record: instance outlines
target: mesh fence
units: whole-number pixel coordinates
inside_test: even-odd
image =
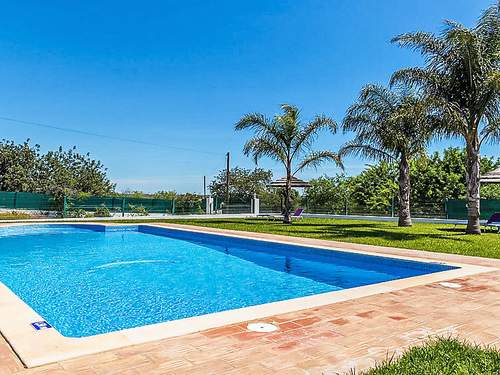
[[[231,200],[231,199],[227,202],[222,198],[218,197],[214,197],[213,202],[213,207],[214,213],[225,214],[236,214],[247,213],[252,212],[252,204],[251,199],[245,200],[235,199]]]
[[[91,196],[79,197],[70,197],[62,198],[58,200],[54,197],[49,195],[43,194],[19,192],[0,192],[0,209],[9,210],[21,210],[47,212],[59,212],[61,216],[68,217],[82,217],[87,215],[102,216],[109,216],[119,214],[123,215],[127,214],[146,215],[151,213],[174,214],[199,214],[205,212],[205,202],[202,198],[197,199],[181,200],[170,200],[126,197]]]
[[[306,213],[317,214],[346,215],[373,216],[382,216],[386,217],[397,216],[399,207],[396,200],[391,204],[374,206],[358,204],[353,202],[337,201],[333,201],[326,204],[315,205],[308,202],[294,202],[294,208],[303,207]],[[417,217],[442,218],[446,218],[446,206],[445,202],[411,202],[411,214]],[[283,202],[261,202],[260,212],[265,213],[279,213],[283,211]]]
[[[82,216],[87,213],[104,216],[120,214],[135,214],[140,215],[152,213],[173,214],[202,214],[206,212],[206,200],[199,198],[170,200],[126,197],[104,197],[94,196],[75,198],[57,199],[51,195],[23,192],[0,192],[0,209],[15,210],[30,210],[42,212],[59,212],[64,216]],[[333,202],[318,206],[296,203],[296,208],[300,206],[304,207],[308,213],[347,215],[397,216],[398,209],[397,202],[386,206],[373,207],[345,202]],[[414,217],[421,217],[457,219],[467,219],[467,206],[465,200],[449,200],[442,202],[411,202],[411,212]],[[221,197],[213,197],[213,213],[226,214],[252,213],[252,200],[229,200],[228,204]],[[500,200],[481,199],[481,219],[486,219],[495,213],[500,212]],[[282,213],[282,202],[261,201],[260,208],[260,213]]]
[[[58,204],[55,198],[49,195],[23,192],[0,192],[0,208],[16,210],[24,210],[47,211],[54,211],[58,209]]]
[[[464,200],[448,200],[441,202],[411,202],[410,208],[412,216],[416,217],[427,218],[456,219],[463,220],[467,219],[467,202]],[[339,205],[328,207],[322,206],[318,207],[314,206],[306,206],[306,212],[311,213],[317,213],[341,215],[350,215],[389,216],[397,216],[399,207],[396,201],[393,205],[389,205],[385,207],[373,207],[361,205],[349,204],[343,206]],[[500,212],[500,200],[481,199],[480,206],[480,219],[487,219],[495,213]]]
[[[446,202],[447,212],[447,217],[451,219],[467,219],[467,202],[464,200],[449,200]],[[480,208],[480,219],[487,219],[495,213],[500,213],[500,200],[496,199],[481,199]]]
[[[175,213],[175,205],[174,200],[165,200],[157,199],[137,198],[115,197],[104,197],[90,196],[92,197],[72,198],[67,198],[66,210],[75,210],[94,211],[98,209],[106,209],[114,213],[129,213],[146,211],[149,213]]]

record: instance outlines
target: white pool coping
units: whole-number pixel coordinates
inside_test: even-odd
[[[71,338],[63,336],[54,328],[37,331],[30,324],[44,319],[9,289],[0,281],[0,331],[26,367],[33,367],[68,359],[124,347],[188,334],[219,327],[317,307],[373,295],[395,291],[411,287],[454,279],[481,273],[496,271],[497,268],[445,261],[440,263],[461,268],[397,280],[281,301],[231,310],[149,325],[81,338]],[[436,260],[366,251],[367,245],[362,245],[364,250],[340,249],[336,246],[325,246],[323,240],[319,245],[310,244],[315,240],[308,240],[307,244],[297,243],[297,239],[283,240],[271,240],[267,237],[256,238],[256,232],[250,236],[243,232],[225,231],[220,230],[209,234],[256,240],[268,241],[292,245],[363,254],[429,263],[436,263]],[[180,228],[163,224],[140,224],[147,226],[202,233],[208,233],[204,228]],[[92,225],[110,225],[99,223],[92,223]]]

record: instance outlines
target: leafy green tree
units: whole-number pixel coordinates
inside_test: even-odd
[[[412,190],[412,200],[420,202],[442,202],[447,199],[464,199],[467,195],[467,189],[465,173],[466,167],[466,151],[458,148],[446,148],[442,154],[436,152],[431,155],[424,155],[414,160],[411,165],[411,177],[414,182]],[[481,170],[485,173],[494,169],[500,165],[500,159],[482,157],[480,161],[481,166]],[[496,195],[495,192],[497,187],[494,185],[483,185],[481,188],[481,196],[484,198],[500,198],[500,194]]]
[[[68,196],[75,196],[82,193],[93,195],[106,195],[113,192],[115,186],[107,177],[107,171],[101,162],[91,158],[89,154],[81,154],[74,148],[65,151],[61,148],[55,151],[50,151],[40,157],[40,185],[43,191],[57,197]]]
[[[108,179],[106,170],[100,161],[92,159],[89,154],[79,154],[75,148],[67,150],[60,149],[41,154],[39,145],[30,146],[29,140],[20,145],[10,141],[3,140],[0,144],[0,191],[7,191],[32,192],[50,194],[61,200],[64,195],[78,195],[84,193],[92,195],[103,195],[112,193],[115,185]]]
[[[40,159],[40,152],[38,144],[31,147],[28,140],[22,144],[16,144],[12,141],[2,140],[0,143],[0,191],[4,191],[35,192],[40,191],[39,183]]]
[[[144,198],[148,199],[153,198],[153,195],[149,193],[144,192],[140,190],[133,190],[127,189],[119,193],[115,193],[114,196],[121,197],[131,198],[136,199],[140,199]]]
[[[203,212],[202,206],[202,202],[203,196],[195,193],[185,193],[183,194],[177,194],[176,199],[176,212],[181,213],[194,213],[199,214]]]
[[[429,111],[429,104],[418,96],[406,90],[392,91],[379,85],[367,85],[361,91],[358,101],[349,108],[343,122],[344,131],[355,131],[355,138],[342,147],[340,152],[341,156],[353,154],[376,160],[397,161],[399,165],[399,226],[411,226],[410,201],[411,190],[410,167],[410,159],[424,153],[427,145],[431,139],[433,118]]]
[[[269,192],[268,186],[272,179],[272,172],[261,168],[257,168],[252,170],[238,167],[230,168],[229,179],[229,195],[232,201],[248,202],[255,194],[260,197],[261,197]],[[209,188],[212,195],[219,197],[225,197],[226,193],[226,170],[221,170],[214,178],[209,185]]]
[[[256,163],[263,157],[268,157],[282,164],[285,170],[286,178],[284,210],[284,223],[291,224],[292,194],[291,180],[293,176],[309,167],[316,167],[327,161],[332,161],[341,166],[341,161],[337,154],[330,151],[309,151],[319,132],[324,129],[329,129],[332,133],[336,132],[337,126],[334,120],[325,116],[316,116],[314,120],[305,124],[301,122],[299,108],[284,103],[281,107],[283,114],[274,116],[273,119],[267,119],[264,115],[256,113],[244,115],[235,126],[236,130],[251,129],[255,135],[244,145],[244,152],[247,156],[251,155]],[[299,163],[295,168],[294,163]]]
[[[176,198],[177,196],[177,195],[176,191],[171,190],[169,191],[159,191],[153,194],[153,198],[160,199],[168,200],[172,200]]]
[[[452,21],[446,21],[444,32],[438,36],[431,33],[417,32],[400,35],[394,38],[393,42],[420,52],[425,57],[425,66],[403,69],[394,73],[390,83],[416,86],[428,97],[437,102],[436,110],[441,116],[441,133],[453,137],[460,137],[465,140],[467,156],[466,171],[467,186],[468,218],[467,233],[480,234],[480,151],[482,144],[487,142],[500,143],[500,30],[499,1],[485,11],[475,27],[469,28]]]
[[[305,193],[305,199],[309,210],[324,210],[337,214],[344,214],[346,207],[351,198],[351,186],[350,182],[353,178],[349,178],[342,174],[338,174],[333,177],[323,176],[309,181],[310,186]]]
[[[346,196],[349,212],[378,212],[387,213],[398,190],[397,178],[398,174],[398,164],[393,162],[381,161],[375,164],[367,166],[361,173],[355,176],[347,177],[340,175],[333,177],[324,176],[310,181],[311,187],[307,189],[306,195],[308,207],[317,210],[325,210],[336,213],[343,213]],[[466,150],[450,147],[441,152],[435,152],[429,155],[425,154],[414,158],[410,163],[410,172],[412,184],[411,194],[412,210],[420,210],[427,209],[429,213],[441,210],[445,200],[454,199],[465,199],[467,192],[465,175],[466,161]],[[481,188],[481,197],[487,199],[500,199],[500,185],[492,184],[483,184]],[[500,160],[492,157],[481,157],[481,171],[487,172],[500,167]]]
[[[351,194],[350,205],[353,209],[362,211],[366,210],[370,210],[386,212],[391,206],[398,191],[398,184],[396,183],[398,174],[398,167],[396,163],[390,163],[383,160],[374,165],[370,165],[363,171],[359,175],[351,177],[349,184],[351,188]]]

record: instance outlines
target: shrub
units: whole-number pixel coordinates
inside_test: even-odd
[[[133,216],[147,216],[149,215],[149,211],[142,205],[133,205],[129,204],[129,208],[132,215]]]
[[[103,203],[102,205],[96,208],[94,212],[94,216],[97,217],[110,217],[112,216],[110,211]]]
[[[66,213],[66,217],[75,218],[84,218],[89,216],[89,214],[84,209],[78,208],[69,208]]]

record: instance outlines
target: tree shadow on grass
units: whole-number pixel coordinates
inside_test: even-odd
[[[438,231],[444,232],[457,234],[461,234],[466,235],[465,229],[463,228],[457,227],[453,227],[455,228],[437,228]]]
[[[208,220],[204,219],[199,223],[220,224],[226,224],[240,226],[259,226],[263,227],[268,226],[278,227],[281,226],[285,228],[295,228],[314,227],[321,228],[329,226],[345,227],[347,226],[352,229],[355,228],[377,228],[380,226],[377,224],[371,223],[363,224],[365,223],[355,224],[336,223],[334,224],[323,223],[297,222],[297,221],[292,224],[285,224],[281,221],[273,221],[271,220],[267,221],[260,219],[245,219],[245,221],[235,221],[220,219],[212,220]]]
[[[284,224],[280,221],[275,221],[250,218],[243,220],[219,219],[207,220],[203,219],[203,224],[210,226],[236,226],[233,228],[243,230],[248,229],[253,231],[270,233],[301,237],[316,238],[330,240],[341,240],[361,238],[395,242],[410,241],[417,241],[425,239],[442,240],[458,242],[468,241],[467,238],[451,236],[446,234],[445,230],[443,234],[430,232],[418,233],[411,233],[402,228],[381,223],[365,222],[348,223],[342,222],[323,223],[302,221],[296,222],[292,225]],[[460,234],[459,229],[456,234]]]

